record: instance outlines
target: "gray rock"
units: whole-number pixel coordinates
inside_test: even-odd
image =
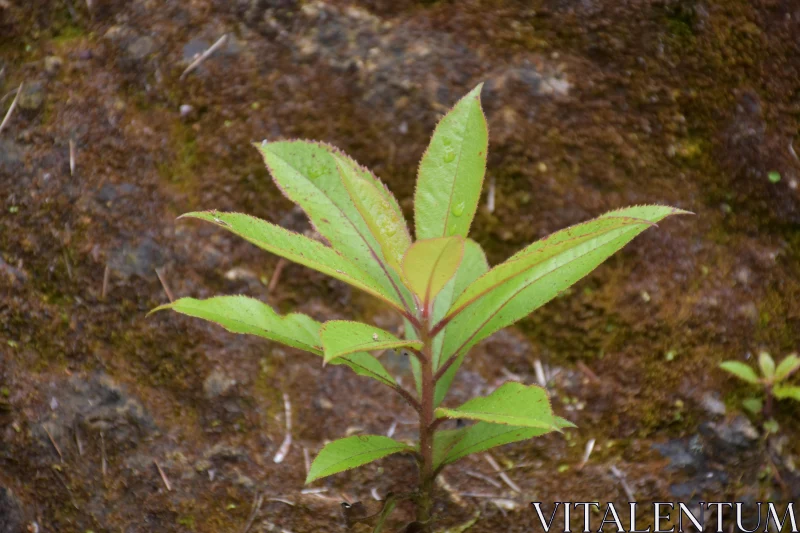
[[[721,401],[716,393],[706,393],[702,398],[701,405],[706,412],[711,416],[724,417],[726,413],[726,405]]]
[[[719,454],[735,452],[745,450],[753,447],[758,440],[759,434],[757,430],[747,418],[740,415],[731,420],[718,423],[708,423],[701,429],[709,438],[711,445],[717,448]]]
[[[136,61],[139,61],[144,59],[156,50],[156,43],[154,39],[148,36],[143,36],[134,40],[127,46],[127,53],[130,58]]]
[[[45,71],[48,75],[53,76],[57,74],[61,69],[63,65],[63,61],[61,57],[57,56],[47,56],[44,60],[44,67]]]
[[[43,106],[46,95],[44,85],[42,82],[36,81],[24,85],[17,104],[21,110],[31,112],[38,111]]]
[[[129,243],[125,244],[117,252],[113,254],[109,263],[110,268],[121,275],[126,279],[134,275],[144,277],[153,275],[155,269],[163,264],[164,256],[159,246],[149,237],[146,237],[136,245]]]
[[[23,533],[25,530],[24,524],[25,520],[22,505],[10,490],[0,486],[0,533]]]
[[[231,391],[236,384],[236,380],[229,377],[219,370],[215,370],[204,380],[203,387],[204,393],[207,399],[211,400],[222,396]]]
[[[19,171],[23,164],[23,149],[18,145],[9,139],[0,139],[0,174],[6,173],[11,174]]]
[[[50,437],[61,446],[62,453],[66,454],[73,449],[74,433],[77,428],[85,437],[89,436],[93,439],[102,432],[106,445],[117,450],[128,450],[136,447],[141,439],[155,431],[156,427],[151,417],[139,401],[131,397],[106,374],[98,374],[86,380],[78,376],[73,376],[65,383],[54,383],[52,397],[58,401],[58,411],[50,413],[48,419],[42,421],[35,427],[34,432],[42,447],[51,453],[52,446]]]

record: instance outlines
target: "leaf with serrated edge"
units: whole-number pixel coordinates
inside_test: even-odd
[[[306,321],[311,319],[307,316],[295,313],[284,316],[279,315],[269,306],[258,300],[244,296],[218,296],[203,300],[186,297],[158,307],[151,312],[170,309],[179,313],[217,323],[230,332],[242,334],[251,334],[319,355],[322,353],[317,335],[308,331]]]
[[[414,243],[405,254],[402,261],[402,271],[404,280],[411,291],[416,294],[424,309],[428,309],[432,301],[456,273],[461,263],[464,252],[464,239],[459,236],[421,240]]]
[[[323,351],[319,333],[321,328],[319,323],[306,315],[295,313],[284,316],[279,315],[269,306],[257,300],[244,296],[218,296],[203,300],[188,298],[182,298],[172,303],[160,306],[154,309],[149,313],[170,309],[179,313],[216,323],[233,333],[255,335],[321,356]],[[396,385],[395,380],[375,357],[367,353],[353,353],[333,360],[331,364],[348,366],[358,375],[369,377],[392,387]]]
[[[314,460],[309,470],[305,483],[308,484],[318,479],[358,467],[389,455],[402,452],[413,451],[411,447],[388,437],[376,435],[358,435],[337,440],[329,443],[322,449]]]
[[[335,158],[350,162],[357,170],[362,179],[373,184],[393,210],[400,212],[396,201],[377,178],[339,150],[327,144],[296,140],[253,144],[261,153],[273,179],[282,192],[305,211],[317,231],[331,243],[332,247],[370,276],[382,288],[384,293],[403,303],[406,309],[411,309],[411,298],[400,282],[399,275],[390,268],[380,245],[376,240],[343,183]]]
[[[454,374],[469,349],[482,339],[526,316],[555,297],[586,275],[639,234],[667,216],[687,212],[663,206],[639,206],[613,211],[595,219],[557,232],[525,248],[503,263],[493,268],[470,285],[454,303],[445,318],[452,331],[445,339],[442,362],[456,356],[458,361],[449,368],[448,374]]]
[[[438,323],[445,315],[454,300],[462,294],[465,288],[490,269],[484,252],[478,244],[470,239],[466,239],[463,259],[455,276],[448,283],[436,298],[434,303],[433,318],[433,324]],[[433,338],[432,344],[434,369],[438,370],[441,360],[441,356],[446,338],[451,334],[451,330],[459,326],[452,322]],[[444,398],[449,388],[455,373],[447,372],[436,382],[435,400],[434,405],[438,406]],[[416,359],[411,360],[413,370]]]
[[[488,143],[488,132],[480,101],[481,83],[460,100],[443,118],[436,127],[430,143],[420,162],[414,200],[415,232],[417,240],[458,235],[466,237],[477,208],[485,172]]]
[[[338,154],[333,155],[338,166],[341,178],[353,201],[366,224],[380,246],[386,260],[395,272],[400,272],[400,263],[405,252],[411,245],[411,237],[404,218],[396,201],[384,185],[364,177],[366,169],[360,169],[355,162]]]
[[[331,248],[321,243],[255,217],[239,213],[223,213],[208,211],[183,214],[180,218],[195,218],[211,222],[241,237],[265,250],[318,271],[349,284],[377,297],[402,312],[405,308],[398,298],[379,284],[368,274]]]
[[[422,342],[417,340],[402,340],[382,329],[367,324],[351,321],[335,320],[324,323],[320,331],[320,335],[324,352],[324,359],[326,363],[340,357],[358,352],[369,352],[397,348],[410,347],[416,349],[422,349]]]
[[[720,368],[749,383],[754,384],[759,384],[759,378],[753,369],[749,366],[743,363],[735,361],[726,361],[720,364]]]
[[[434,441],[434,468],[454,462],[468,455],[485,451],[495,447],[511,443],[530,439],[556,430],[555,429],[537,428],[478,422],[470,426],[455,430],[446,430],[437,432]]]
[[[488,396],[471,399],[459,407],[455,409],[440,407],[435,410],[435,417],[440,418],[478,420],[498,424],[503,424],[542,428],[552,430],[560,429],[555,422],[547,393],[544,388],[537,386],[528,386],[515,382],[507,382],[499,387]]]
[[[781,399],[785,399],[790,398],[800,402],[800,387],[796,386],[778,386],[774,388],[773,392],[776,398]]]
[[[758,357],[758,361],[762,374],[765,378],[770,379],[774,377],[776,369],[776,366],[774,360],[771,355],[765,352],[760,352]]]
[[[785,379],[800,368],[800,358],[795,354],[790,354],[784,358],[778,366],[775,372],[775,381],[781,381]]]

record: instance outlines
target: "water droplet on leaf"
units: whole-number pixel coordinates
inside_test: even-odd
[[[447,150],[444,155],[444,162],[447,163],[454,161],[456,156],[454,151],[450,150]]]
[[[465,205],[466,204],[462,201],[455,203],[452,208],[452,214],[456,217],[458,217],[462,215],[464,211]]]

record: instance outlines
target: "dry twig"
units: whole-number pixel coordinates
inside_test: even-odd
[[[514,482],[510,478],[501,468],[492,456],[488,454],[484,454],[484,458],[495,471],[506,485],[514,491],[518,493],[522,493],[522,491],[518,485]]]
[[[2,132],[4,128],[7,124],[16,106],[22,91],[23,84],[22,82],[17,90],[16,95],[9,108],[3,120],[0,124],[0,132]]]
[[[155,271],[160,282],[170,302],[174,302],[173,294],[170,289],[166,282],[162,273],[159,268],[156,268]]]
[[[286,434],[280,447],[273,459],[274,463],[278,464],[284,461],[292,443],[292,437],[291,433],[292,429],[291,414],[291,403],[288,394],[284,393],[283,396],[285,410],[286,428]]]
[[[194,70],[204,61],[209,57],[227,41],[227,34],[223,34],[214,44],[201,54],[193,61],[189,65],[180,76],[180,81],[184,80],[186,76]]]
[[[165,473],[158,463],[158,462],[154,460],[153,462],[156,467],[159,474],[168,492],[172,490],[171,485]]]

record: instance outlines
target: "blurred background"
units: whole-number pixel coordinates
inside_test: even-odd
[[[414,437],[411,412],[372,383],[340,367],[322,369],[319,358],[173,314],[144,315],[171,297],[248,293],[284,312],[299,310],[320,319],[358,318],[397,331],[399,318],[362,294],[303,267],[287,264],[216,228],[174,218],[198,208],[242,211],[302,232],[309,224],[272,183],[251,141],[305,137],[333,143],[375,171],[396,194],[409,220],[417,164],[440,115],[480,81],[491,135],[487,179],[472,233],[494,264],[553,231],[625,205],[660,202],[696,212],[649,230],[574,288],[513,328],[497,334],[474,349],[454,387],[451,403],[488,392],[508,378],[549,385],[556,413],[577,423],[579,429],[493,450],[493,457],[510,484],[480,455],[444,472],[436,506],[443,526],[470,523],[470,532],[529,531],[536,517],[528,501],[788,501],[800,498],[798,405],[782,400],[776,407],[777,432],[766,436],[762,417],[745,412],[740,401],[757,392],[719,370],[721,360],[751,362],[761,349],[779,359],[800,347],[800,139],[800,4],[793,0],[356,0],[349,2],[298,0],[0,0],[0,178],[0,531],[279,531],[296,533],[343,531],[339,502],[370,501],[415,484],[411,459],[398,456],[303,487],[307,461],[327,440],[362,432]],[[289,398],[293,443],[283,463],[273,461],[286,432],[285,396]],[[405,373],[404,360],[387,356],[394,374]]]

